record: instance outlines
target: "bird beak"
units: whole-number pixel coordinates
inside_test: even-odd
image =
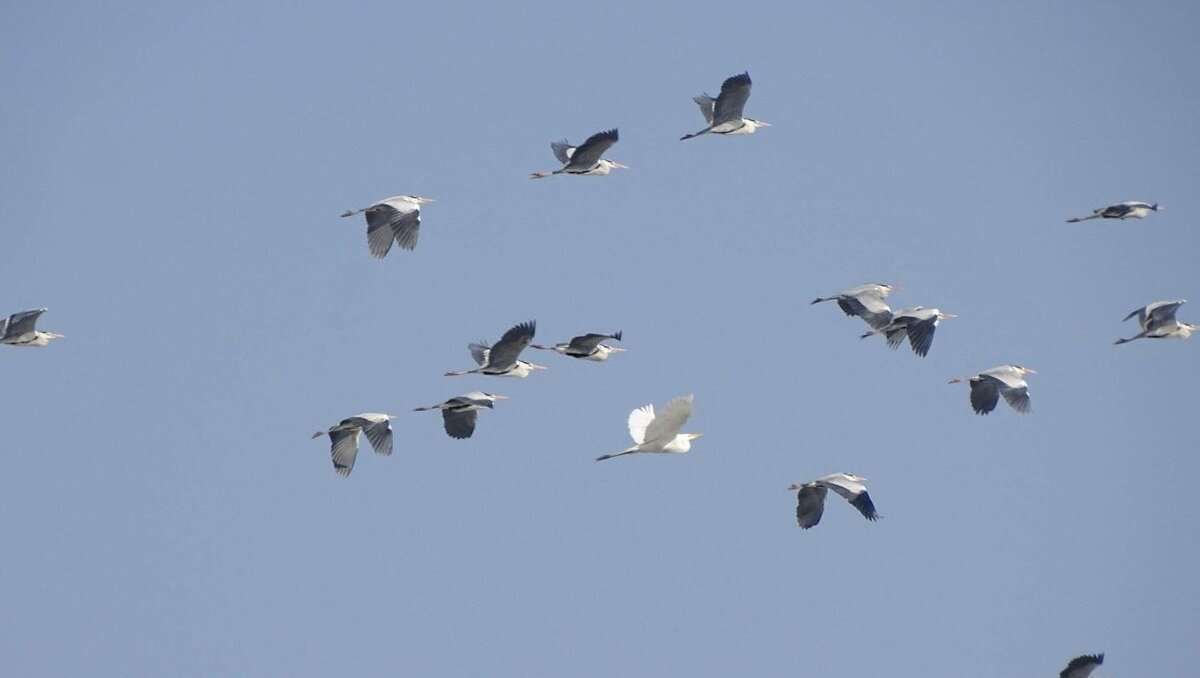
[[[757,121],[759,126],[766,127],[772,126],[771,124],[765,121],[760,120],[758,121]]]
[[[959,317],[955,314],[947,313],[944,313],[942,317],[945,319],[954,318]]]
[[[509,396],[508,396],[493,394],[493,398],[496,400],[502,400],[509,399]]]
[[[627,350],[626,348],[614,346],[609,346],[609,350],[613,352],[626,352]]]
[[[426,198],[422,197],[417,201],[421,204],[436,202],[436,200],[431,198]]]
[[[697,439],[703,436],[703,433],[691,433],[693,434],[689,434],[691,440],[692,439]]]
[[[1025,372],[1032,374],[1036,374],[1037,373],[1036,370],[1035,370],[1031,368],[1025,368]]]
[[[626,165],[618,162],[613,161],[613,167],[618,168],[626,169],[630,168]]]
[[[529,363],[532,369],[539,370],[546,370],[549,368],[548,367],[538,364],[533,363]]]
[[[57,333],[48,333],[49,338],[63,338],[66,336],[65,335]]]

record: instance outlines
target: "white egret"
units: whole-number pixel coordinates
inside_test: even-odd
[[[693,411],[693,396],[689,395],[671,399],[656,416],[652,403],[631,411],[627,422],[630,435],[635,445],[619,453],[607,454],[597,457],[596,462],[633,453],[686,453],[691,449],[691,441],[703,436],[699,433],[679,433]]]

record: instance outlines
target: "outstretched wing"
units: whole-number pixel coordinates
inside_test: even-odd
[[[595,166],[607,150],[618,141],[618,131],[616,128],[592,135],[584,143],[577,147],[571,156],[570,161],[564,169],[568,171],[575,170],[586,170]]]
[[[713,121],[713,115],[716,99],[706,93],[692,98],[698,106],[707,123],[711,125]]]
[[[869,521],[876,521],[879,516],[872,501],[863,484],[843,474],[835,474],[821,479],[822,483],[828,486],[845,499],[853,506]]]
[[[711,124],[717,125],[734,120],[742,119],[744,106],[750,95],[752,82],[748,72],[727,78],[723,84],[720,93],[715,102]]]
[[[693,412],[693,396],[689,394],[669,401],[657,414],[647,426],[645,430],[645,438],[643,442],[660,441],[668,442],[674,439]]]
[[[528,346],[535,334],[536,328],[536,321],[530,321],[516,325],[506,331],[499,341],[491,347],[487,358],[489,367],[500,369],[508,369],[515,365],[521,352]]]
[[[381,455],[390,455],[393,450],[393,434],[389,419],[385,418],[383,420],[369,425],[363,428],[363,431],[375,452]]]
[[[551,148],[554,155],[558,161],[564,165],[568,164],[576,148],[570,144],[566,139],[554,142],[551,142]]]
[[[481,367],[487,363],[490,351],[490,347],[486,342],[481,341],[468,344],[468,348],[474,361]]]
[[[1077,657],[1071,660],[1066,667],[1060,674],[1060,678],[1089,678],[1094,670],[1099,666],[1103,664],[1104,653],[1094,655],[1086,655]]]
[[[973,410],[978,414],[985,415],[994,410],[998,402],[1000,383],[987,377],[975,377],[970,380],[970,400]]]
[[[804,529],[809,529],[819,523],[823,513],[827,491],[825,487],[817,484],[806,484],[799,489],[796,515],[799,526]]]
[[[597,346],[605,339],[613,339],[620,340],[621,332],[610,335],[591,333],[574,337],[569,342],[568,347],[572,352],[589,354],[596,350]]]
[[[649,425],[655,418],[655,412],[652,404],[648,404],[632,411],[629,416],[627,422],[630,435],[634,443],[641,444],[645,442],[647,429]]]
[[[36,329],[36,323],[40,317],[47,309],[44,308],[16,313],[10,316],[7,321],[7,325],[3,332],[0,332],[0,336],[10,336],[17,337],[29,333],[33,333]]]
[[[451,438],[462,439],[470,438],[474,431],[479,412],[473,409],[469,410],[457,410],[443,409],[444,429]]]
[[[339,475],[348,476],[352,470],[355,463],[358,447],[359,429],[353,429],[332,431],[328,434],[331,440],[331,455],[334,468]]]
[[[917,356],[926,357],[931,347],[937,323],[937,316],[921,320],[910,319],[907,325],[907,332],[912,350]]]

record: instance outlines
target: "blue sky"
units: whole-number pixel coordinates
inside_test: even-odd
[[[0,165],[1,312],[48,307],[40,327],[68,335],[45,350],[2,350],[4,449],[0,656],[11,675],[827,676],[1055,675],[1073,655],[1106,651],[1105,675],[1187,675],[1200,625],[1194,405],[1200,397],[1197,342],[1110,344],[1134,331],[1123,315],[1154,299],[1191,298],[1179,318],[1200,322],[1200,239],[1196,234],[1200,8],[1187,3],[1007,3],[1002,6],[827,4],[804,7],[530,3],[519,9],[388,3],[333,6],[219,3],[202,6],[11,6],[1,31],[4,155]],[[539,342],[623,329],[628,351],[601,365],[537,355],[551,369],[521,381],[440,375],[470,363],[465,344],[536,318]],[[873,279],[904,285],[892,302],[950,310],[927,359],[857,339],[863,324],[809,300]],[[687,456],[592,460],[627,446],[627,412],[687,392],[697,399],[689,430],[706,433]],[[370,258],[362,222],[338,214],[399,192],[430,196],[418,250]],[[745,69],[756,82],[746,113],[774,124],[750,138],[676,140],[702,124],[690,97]],[[313,431],[364,410],[397,414],[395,456],[362,454],[351,478],[338,478]],[[800,532],[787,484],[842,470],[864,474],[883,519],[871,525],[834,497],[819,528]],[[1032,365],[1033,414],[972,415],[965,388],[945,381],[1006,362]],[[547,143],[613,127],[622,134],[609,156],[632,167],[603,178],[526,178],[555,164]],[[467,442],[447,439],[435,414],[409,411],[475,388],[508,394]],[[1062,223],[1124,199],[1160,201],[1166,209],[1143,221]]]

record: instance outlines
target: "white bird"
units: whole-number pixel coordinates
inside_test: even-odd
[[[1093,655],[1085,655],[1077,657],[1071,660],[1066,667],[1060,674],[1060,678],[1089,678],[1097,667],[1103,664],[1104,658],[1104,653]]]
[[[834,473],[807,483],[789,485],[789,491],[798,490],[798,501],[796,513],[798,523],[801,528],[808,529],[818,524],[823,514],[828,489],[832,489],[850,503],[869,521],[876,521],[879,516],[864,484],[867,478],[847,473]]]
[[[36,330],[36,324],[41,315],[49,309],[43,308],[34,310],[15,313],[5,319],[0,319],[0,343],[17,346],[45,347],[51,340],[64,337],[64,335],[56,333]]]
[[[446,372],[444,376],[458,376],[468,374],[478,374],[524,378],[532,371],[548,369],[543,366],[519,359],[520,352],[530,344],[536,330],[536,321],[529,321],[517,325],[506,331],[499,341],[490,347],[484,342],[474,342],[468,345],[470,352],[478,367],[470,370],[452,371]]]
[[[626,349],[602,343],[606,339],[621,340],[623,334],[619,331],[612,334],[606,334],[590,333],[574,337],[569,342],[546,346],[531,343],[530,348],[545,350],[552,350],[564,355],[579,359],[600,362],[606,361],[612,353],[625,351]]]
[[[550,144],[557,159],[563,163],[563,167],[553,171],[541,171],[532,173],[530,178],[543,178],[558,174],[591,175],[608,175],[613,168],[627,168],[627,166],[601,157],[619,139],[618,130],[616,128],[594,134],[586,139],[584,143],[577,147],[573,147],[566,140]]]
[[[995,367],[969,377],[951,379],[949,383],[953,384],[968,381],[970,388],[970,400],[972,407],[977,414],[985,415],[993,411],[997,404],[999,396],[1003,397],[1013,409],[1022,414],[1029,413],[1031,407],[1027,384],[1024,377],[1028,374],[1036,374],[1036,371],[1030,368],[1010,364]]]
[[[767,122],[743,116],[744,107],[751,93],[752,82],[748,71],[728,78],[723,82],[720,93],[715,99],[706,93],[692,98],[699,108],[709,126],[699,132],[684,135],[680,140],[685,140],[705,134],[732,135],[742,135],[753,134],[757,128],[771,126]]]
[[[1138,201],[1126,201],[1093,210],[1093,214],[1086,217],[1075,217],[1067,219],[1067,223],[1074,223],[1099,218],[1123,220],[1129,218],[1143,219],[1151,212],[1163,209],[1158,203],[1149,203]]]
[[[892,321],[893,315],[885,299],[899,287],[881,283],[870,283],[851,288],[833,296],[816,298],[810,303],[815,304],[827,301],[836,300],[839,307],[847,315],[860,317],[872,328],[878,330],[888,325]]]
[[[318,431],[313,434],[313,439],[327,434],[331,441],[331,455],[334,468],[339,475],[348,476],[354,467],[358,449],[359,432],[365,433],[374,451],[382,456],[392,455],[393,439],[390,421],[394,416],[378,413],[363,413],[346,419],[324,431]]]
[[[942,312],[938,309],[926,309],[919,306],[894,313],[891,322],[883,327],[865,333],[859,338],[865,338],[875,335],[885,335],[889,348],[896,349],[908,337],[913,353],[924,358],[930,350],[936,328],[941,320],[958,317],[956,315]]]
[[[414,250],[417,244],[420,226],[420,207],[435,200],[417,196],[401,195],[387,198],[357,210],[348,210],[341,215],[346,218],[365,211],[368,225],[367,235],[370,252],[375,258],[383,258],[389,253],[393,240],[404,250]]]
[[[693,411],[693,396],[689,395],[671,399],[656,416],[653,404],[646,405],[632,411],[628,418],[628,427],[630,435],[635,445],[619,453],[607,454],[597,457],[596,462],[629,454],[640,453],[686,453],[691,449],[691,441],[703,436],[699,433],[679,433]]]
[[[436,405],[414,408],[414,411],[441,410],[444,422],[445,431],[451,437],[457,439],[471,438],[475,428],[479,411],[483,409],[493,409],[495,401],[509,398],[506,396],[477,391],[454,397]]]
[[[1143,338],[1157,339],[1164,338],[1186,339],[1194,332],[1200,331],[1200,325],[1180,322],[1176,318],[1176,312],[1187,300],[1153,302],[1128,314],[1123,321],[1136,317],[1142,331],[1133,337],[1117,339],[1114,343],[1119,345]]]

